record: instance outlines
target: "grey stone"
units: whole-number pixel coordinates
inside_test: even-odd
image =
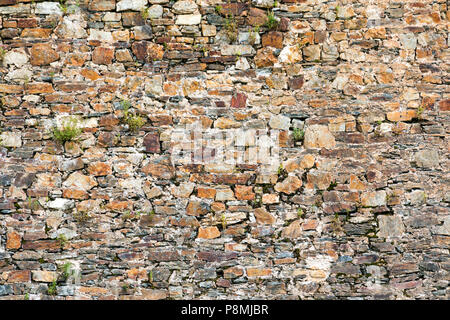
[[[378,220],[379,229],[378,236],[383,238],[394,237],[400,237],[404,235],[405,229],[403,222],[400,216],[396,216],[380,215],[377,220]]]

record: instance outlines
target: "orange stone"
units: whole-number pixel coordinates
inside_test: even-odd
[[[259,224],[271,224],[275,223],[276,219],[273,215],[268,212],[263,208],[258,208],[256,209],[255,209],[254,213],[256,221]]]
[[[215,238],[220,237],[221,234],[217,227],[213,226],[211,227],[200,227],[198,231],[198,235],[197,238],[206,239],[211,239]]]
[[[91,69],[82,69],[80,72],[81,75],[86,78],[90,80],[94,81],[100,78],[100,75],[95,71]]]
[[[416,117],[416,111],[414,110],[408,110],[406,111],[398,111],[388,112],[387,115],[387,119],[390,121],[395,121],[393,122],[400,121],[409,121]]]
[[[52,84],[48,83],[28,83],[25,88],[27,94],[32,94],[49,93],[53,93],[54,91]]]
[[[104,176],[108,175],[112,173],[111,165],[107,163],[101,162],[94,162],[96,163],[91,163],[88,168],[89,175],[90,174],[96,176]]]
[[[255,198],[255,194],[253,191],[253,187],[251,186],[236,185],[235,190],[235,195],[238,200],[252,200]]]
[[[110,48],[102,47],[96,47],[93,52],[92,57],[92,62],[96,64],[104,64],[106,65],[111,64],[114,57],[114,49]]]
[[[63,197],[66,198],[73,199],[84,200],[89,198],[89,196],[87,192],[82,190],[68,189],[64,189],[63,192]]]
[[[246,269],[247,275],[249,277],[257,277],[270,276],[272,272],[272,270],[268,268],[260,268],[250,267]]]
[[[30,282],[31,278],[31,274],[29,270],[19,270],[15,271],[10,271],[8,275],[8,282],[11,283],[15,283]]]
[[[197,195],[199,198],[203,198],[214,199],[216,194],[216,190],[212,188],[206,188],[201,187],[197,188]]]
[[[14,231],[12,231],[7,234],[7,236],[6,249],[11,250],[19,249],[21,246],[21,235]]]

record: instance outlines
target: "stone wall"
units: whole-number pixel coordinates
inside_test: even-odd
[[[450,12],[446,0],[336,0],[258,0],[235,2],[216,0],[87,0],[52,2],[24,0],[0,0],[0,93],[1,97],[0,198],[0,299],[179,299],[204,298],[319,299],[324,298],[355,299],[448,299],[450,226],[449,157],[450,64],[449,29]],[[270,174],[260,172],[258,165],[174,165],[171,160],[171,131],[199,121],[204,129],[279,129],[281,166]],[[53,138],[52,128],[70,114],[83,133],[62,144]],[[133,131],[127,112],[140,122]]]

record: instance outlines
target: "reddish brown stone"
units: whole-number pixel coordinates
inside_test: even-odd
[[[81,75],[86,78],[90,80],[94,81],[100,78],[100,75],[95,71],[91,69],[82,69],[80,72]]]
[[[258,224],[272,224],[276,222],[276,218],[271,214],[268,212],[263,208],[256,208],[254,212],[255,218]]]
[[[304,79],[303,75],[299,75],[301,76],[296,76],[289,79],[289,87],[292,91],[293,90],[301,89],[304,83]]]
[[[144,138],[144,139],[143,143],[145,147],[145,151],[151,153],[160,153],[160,145],[159,134],[156,132],[152,132],[154,133],[148,133]]]
[[[145,25],[145,21],[143,18],[141,13],[139,12],[123,12],[122,15],[122,23],[124,27],[136,26],[140,26]]]
[[[442,111],[450,111],[450,99],[448,99],[440,101],[439,105],[439,109]]]
[[[246,107],[246,103],[247,97],[245,94],[241,93],[238,93],[232,97],[231,102],[231,107],[236,108],[244,108]]]
[[[22,241],[21,235],[14,231],[12,231],[7,234],[7,236],[6,249],[11,250],[15,250],[20,248],[21,246],[21,239]]]
[[[18,271],[13,271],[9,272],[8,277],[8,282],[11,283],[17,283],[30,282],[31,280],[31,272],[28,270],[16,270]]]
[[[268,46],[280,49],[283,48],[283,34],[280,32],[274,31],[270,31],[272,32],[265,33],[262,37],[262,44],[264,47]]]
[[[194,216],[198,216],[203,215],[209,212],[209,206],[207,203],[198,201],[190,201],[186,209],[186,214],[189,215]]]
[[[32,28],[37,27],[38,23],[37,24],[37,19],[33,18],[19,18],[17,22],[17,26],[20,28]]]
[[[111,64],[114,57],[114,49],[110,48],[102,47],[96,47],[93,52],[92,57],[92,61],[97,64],[104,64],[106,65]]]
[[[52,49],[51,45],[47,43],[38,43],[33,45],[33,46],[30,50],[31,57],[30,62],[33,66],[47,65],[59,59],[59,55],[56,51]]]

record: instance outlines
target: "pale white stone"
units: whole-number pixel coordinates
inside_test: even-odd
[[[116,11],[127,11],[125,10],[141,11],[146,6],[147,2],[147,0],[122,0],[116,4]]]
[[[223,45],[221,48],[221,54],[224,55],[252,55],[256,53],[254,48],[250,45],[232,45],[226,44],[228,45]]]
[[[27,54],[22,50],[24,49],[14,49],[7,52],[4,57],[4,64],[9,65],[13,64],[17,67],[21,67],[27,63],[29,59],[28,58]]]
[[[172,7],[172,11],[176,14],[188,14],[193,13],[197,10],[198,6],[197,5],[194,1],[186,0],[180,0],[182,1],[177,1]]]
[[[96,40],[106,42],[113,42],[113,38],[111,32],[108,32],[95,29],[90,29],[89,36],[88,40]]]
[[[289,130],[290,124],[290,118],[282,115],[272,115],[269,121],[269,124],[272,129],[287,130]]]
[[[21,146],[22,144],[21,134],[17,132],[2,132],[0,136],[0,145],[6,147],[14,147],[16,148]]]
[[[61,198],[58,198],[56,199],[47,203],[48,208],[59,210],[67,210],[73,208],[75,205],[74,200],[65,199]]]
[[[186,15],[178,15],[177,17],[176,24],[179,25],[195,25],[200,24],[202,16],[200,15],[202,14],[190,14]]]
[[[282,63],[296,63],[302,61],[302,54],[300,49],[296,46],[287,46],[282,49],[278,58],[278,60]]]
[[[39,2],[41,3],[37,3],[35,11],[36,14],[52,14],[63,15],[63,12],[61,6],[58,2]]]
[[[150,19],[157,19],[162,17],[163,13],[163,7],[160,5],[152,5],[148,10],[148,14]]]

